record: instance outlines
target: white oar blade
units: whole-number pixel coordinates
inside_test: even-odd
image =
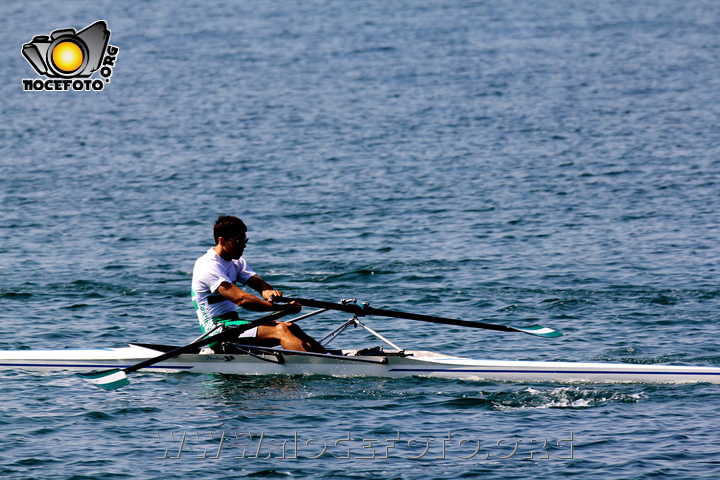
[[[98,372],[82,373],[77,373],[78,376],[94,386],[107,390],[117,389],[130,383],[124,371],[119,369],[111,369]]]
[[[529,327],[512,327],[515,329],[524,333],[547,338],[552,338],[562,336],[562,333],[547,327],[545,327],[538,325],[534,325]]]

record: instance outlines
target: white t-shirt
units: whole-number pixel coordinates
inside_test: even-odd
[[[257,274],[248,267],[246,262],[243,258],[227,261],[221,258],[211,247],[205,254],[196,261],[193,271],[192,286],[192,292],[193,302],[197,312],[199,321],[204,332],[212,329],[214,325],[212,319],[226,313],[235,312],[235,304],[223,297],[217,290],[223,282],[246,284],[247,280]]]

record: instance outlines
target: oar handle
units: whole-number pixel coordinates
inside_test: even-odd
[[[284,297],[275,297],[271,300],[275,303],[286,303],[297,302],[304,306],[316,308],[341,311],[358,316],[363,316],[367,315],[364,310],[364,307],[355,303],[335,303],[322,301],[311,299]]]

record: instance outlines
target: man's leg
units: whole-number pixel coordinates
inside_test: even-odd
[[[327,353],[327,350],[318,342],[308,335],[297,325],[293,323],[277,322],[274,322],[258,327],[256,338],[263,343],[267,343],[274,342],[275,344],[279,343],[282,347],[289,350],[304,351],[320,353]]]

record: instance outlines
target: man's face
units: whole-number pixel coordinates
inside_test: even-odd
[[[224,244],[223,246],[228,255],[233,259],[237,259],[241,258],[248,240],[248,239],[245,233],[240,234],[224,240]]]

